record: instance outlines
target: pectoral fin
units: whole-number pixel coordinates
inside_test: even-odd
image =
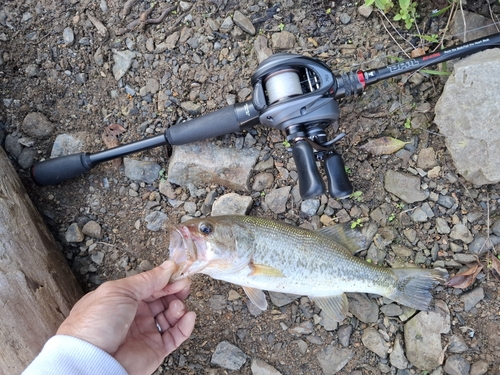
[[[249,267],[251,270],[250,275],[253,276],[260,276],[279,277],[286,277],[281,271],[273,267],[261,264],[257,264],[251,263],[250,262]]]
[[[344,319],[348,312],[348,301],[346,296],[343,292],[342,294],[332,296],[324,297],[317,297],[311,298],[316,304],[319,307],[324,311],[324,313],[334,320],[340,322]]]
[[[249,287],[243,287],[243,289],[248,297],[255,306],[257,307],[261,310],[266,310],[267,308],[267,302],[266,297],[263,291],[261,290]]]

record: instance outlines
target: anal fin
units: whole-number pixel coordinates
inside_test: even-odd
[[[319,307],[324,311],[324,313],[334,320],[340,322],[345,318],[348,312],[348,301],[346,296],[343,292],[342,294],[324,297],[310,297],[316,304]]]
[[[244,286],[242,287],[246,294],[253,304],[261,310],[266,310],[267,308],[267,302],[266,297],[263,291],[259,289]]]

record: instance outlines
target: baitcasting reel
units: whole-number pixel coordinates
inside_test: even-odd
[[[333,198],[341,198],[351,195],[353,188],[347,176],[341,156],[333,148],[334,143],[345,135],[340,133],[334,140],[327,140],[325,129],[339,118],[339,108],[337,100],[348,96],[361,94],[366,87],[379,81],[421,69],[425,67],[472,54],[486,49],[500,46],[500,32],[480,39],[372,70],[343,73],[336,77],[324,63],[301,55],[282,53],[271,56],[260,64],[251,79],[253,90],[253,100],[238,103],[168,128],[163,134],[95,153],[80,153],[47,160],[34,165],[31,170],[32,179],[39,185],[53,185],[75,177],[88,171],[99,163],[162,145],[180,145],[237,132],[259,124],[285,131],[297,167],[300,193],[303,199],[311,198],[325,193],[326,189],[315,161],[323,161],[328,183],[328,191]]]
[[[253,95],[253,107],[260,112],[259,120],[262,125],[281,130],[286,132],[288,142],[292,145],[291,150],[296,164],[299,177],[299,190],[303,199],[311,198],[325,193],[325,186],[315,162],[323,160],[330,194],[333,198],[343,198],[352,194],[353,188],[347,176],[341,156],[333,148],[333,144],[343,137],[343,134],[328,142],[325,129],[339,118],[339,106],[333,95],[336,89],[336,79],[326,65],[319,61],[300,55],[281,53],[272,56],[261,63],[252,77]]]

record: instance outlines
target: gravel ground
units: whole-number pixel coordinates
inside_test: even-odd
[[[180,122],[252,98],[251,77],[261,59],[274,52],[299,53],[321,60],[336,73],[384,66],[413,49],[403,36],[418,46],[419,38],[411,34],[437,35],[445,27],[450,13],[430,18],[431,9],[443,7],[438,0],[419,10],[418,30],[393,29],[385,17],[350,2],[286,1],[278,4],[250,1],[243,5],[235,1],[157,2],[129,1],[125,3],[69,0],[65,2],[7,0],[0,5],[0,144],[7,150],[25,185],[85,290],[91,290],[103,282],[148,270],[168,258],[169,226],[191,217],[233,212],[278,219],[313,229],[336,223],[350,223],[371,234],[373,243],[361,256],[387,266],[415,264],[422,267],[445,267],[452,275],[485,258],[484,237],[490,234],[493,241],[500,236],[500,223],[497,211],[500,195],[497,185],[474,186],[459,175],[433,120],[434,107],[447,77],[419,73],[379,82],[359,97],[341,100],[339,123],[327,130],[332,139],[340,130],[348,135],[335,146],[342,156],[357,194],[339,201],[328,196],[302,201],[298,192],[296,165],[283,143],[285,136],[280,131],[258,126],[246,132],[227,135],[205,143],[174,150],[160,147],[129,156],[123,164],[104,163],[85,175],[57,186],[37,187],[29,179],[29,168],[34,162],[77,150],[93,152],[159,134]],[[500,315],[497,278],[486,266],[467,288],[436,287],[436,307],[429,313],[418,313],[378,296],[350,294],[350,316],[340,323],[330,321],[308,298],[269,293],[270,308],[262,313],[249,302],[240,287],[201,276],[195,277],[188,305],[199,315],[193,337],[167,359],[156,373],[197,374],[471,374],[500,373],[498,322]],[[383,135],[409,142],[397,153],[375,156],[358,147]],[[183,181],[183,160],[199,159],[202,178]],[[496,4],[473,2],[466,10],[489,17],[499,14]],[[232,163],[248,164],[242,175],[222,177],[221,168]],[[224,148],[227,156],[212,153]]]

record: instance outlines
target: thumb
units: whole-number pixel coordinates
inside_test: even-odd
[[[169,282],[172,275],[178,268],[177,264],[171,260],[167,260],[163,264],[148,271],[132,276],[119,280],[114,281],[116,287],[124,289],[132,295],[138,301],[145,299],[151,296],[156,292],[161,291]]]

